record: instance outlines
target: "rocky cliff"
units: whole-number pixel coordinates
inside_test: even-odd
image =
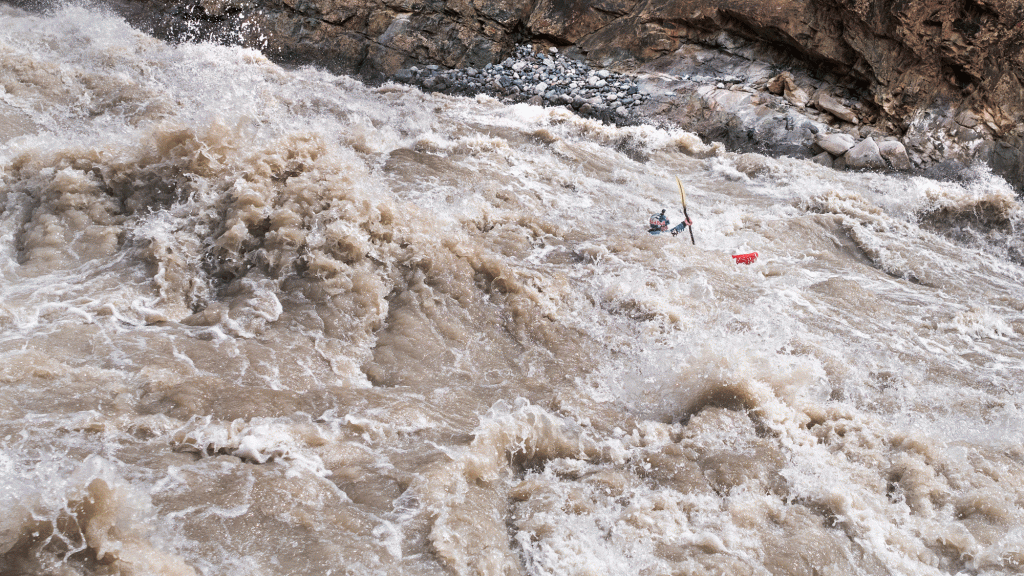
[[[317,64],[337,72],[358,74],[377,81],[414,66],[437,65],[444,68],[482,67],[506,58],[518,43],[559,47],[561,52],[599,66],[646,74],[655,79],[648,89],[663,96],[652,99],[648,113],[673,118],[679,123],[743,146],[734,114],[692,114],[710,102],[728,111],[729,101],[739,107],[768,103],[774,91],[785,103],[856,139],[900,140],[918,169],[962,165],[981,159],[1019,188],[1024,189],[1021,122],[1024,110],[1024,0],[560,0],[197,0],[109,0],[110,5],[138,26],[168,38],[229,38],[256,46],[283,62]],[[781,138],[784,145],[766,144],[770,152],[793,153],[792,142],[812,142],[819,130],[765,128],[742,119],[739,124],[749,140]],[[704,86],[693,78],[711,78],[714,89],[695,95]],[[714,94],[714,90],[762,94],[753,96]],[[792,72],[781,84],[775,78],[783,70]],[[710,61],[720,62],[719,70],[708,68]],[[719,81],[732,73],[734,82]],[[692,94],[678,95],[687,86]]]

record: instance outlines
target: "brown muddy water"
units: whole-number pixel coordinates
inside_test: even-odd
[[[100,12],[68,7],[46,17],[0,8],[0,574],[261,575],[852,575],[1017,574],[1024,570],[1024,270],[1020,262],[1021,205],[1007,185],[981,171],[968,183],[837,172],[807,162],[730,153],[691,134],[645,126],[614,128],[561,110],[423,94],[402,85],[373,88],[312,69],[283,70],[255,51],[204,44],[165,45]],[[695,238],[646,235],[647,216],[663,207],[674,224],[682,215],[676,176],[684,184]],[[732,254],[759,252],[752,265],[736,265]]]

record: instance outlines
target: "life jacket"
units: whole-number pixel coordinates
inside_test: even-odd
[[[658,230],[663,231],[667,229],[669,223],[666,217],[659,213],[654,213],[650,218],[649,222],[651,230]]]

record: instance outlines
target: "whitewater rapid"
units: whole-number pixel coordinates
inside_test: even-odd
[[[817,575],[1018,574],[1024,569],[1024,281],[1021,203],[1008,186],[979,167],[970,182],[941,182],[915,177],[833,171],[806,161],[732,153],[693,134],[649,125],[614,127],[559,109],[423,93],[404,85],[369,86],[311,68],[285,69],[250,48],[157,41],[99,10],[68,6],[42,16],[0,7],[0,574]],[[647,235],[647,216],[665,207],[673,225],[683,217],[676,177],[685,185],[694,238]],[[759,252],[752,265],[737,265],[732,254]]]

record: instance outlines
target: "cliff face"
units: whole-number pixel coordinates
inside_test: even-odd
[[[1019,141],[1024,87],[1024,2],[1017,0],[779,0],[768,2],[750,0],[650,0],[639,3],[627,14],[574,40],[591,58],[621,58],[625,53],[643,62],[667,54],[686,42],[713,43],[722,32],[783,48],[810,69],[831,72],[844,78],[844,83],[864,94],[865,103],[876,110],[882,122],[904,133],[931,111],[939,110],[941,118],[928,127],[985,133],[1001,140]],[[970,139],[972,134],[957,134]]]
[[[727,37],[756,42],[812,74],[829,74],[857,96],[864,120],[900,137],[941,132],[954,146],[961,162],[978,156],[1019,186],[1024,183],[1024,165],[1021,161],[1021,120],[1024,113],[1024,0],[286,0],[200,0],[190,3],[173,0],[108,0],[131,21],[164,37],[233,35],[286,62],[318,64],[337,72],[359,74],[373,81],[413,65],[437,64],[446,67],[480,66],[503,59],[518,42],[550,44],[605,66],[631,66],[670,56],[686,44],[728,45]],[[937,162],[950,153],[939,146],[929,152]]]

